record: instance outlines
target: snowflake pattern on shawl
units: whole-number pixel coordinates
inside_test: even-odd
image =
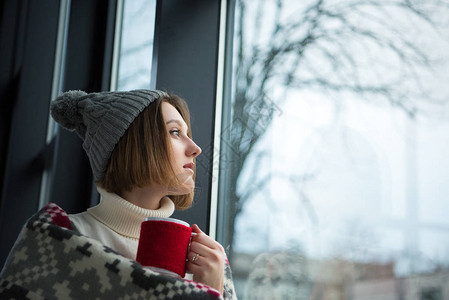
[[[29,220],[23,229],[10,254],[0,275],[0,299],[217,299],[221,298],[219,292],[205,285],[196,282],[160,274],[143,267],[137,262],[124,257],[97,241],[82,235],[73,230],[67,214],[56,204],[50,203]],[[236,299],[229,266],[226,263],[225,274],[224,299]]]

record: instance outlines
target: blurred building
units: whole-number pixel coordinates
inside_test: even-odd
[[[302,299],[325,300],[440,300],[449,299],[449,270],[440,270],[430,273],[416,274],[405,277],[395,276],[394,270],[395,266],[394,262],[383,263],[357,263],[338,259],[320,260],[308,259],[299,253],[269,252],[270,253],[254,254],[237,253],[233,254],[233,276],[240,298],[245,299]]]

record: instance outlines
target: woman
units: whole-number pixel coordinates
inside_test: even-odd
[[[147,217],[168,217],[177,209],[182,210],[190,207],[193,199],[195,168],[195,158],[201,153],[201,149],[192,141],[189,112],[186,103],[179,97],[155,90],[136,90],[128,92],[107,92],[86,94],[80,91],[65,92],[51,103],[51,114],[58,123],[67,129],[76,131],[83,140],[83,146],[88,156],[98,190],[102,197],[100,204],[82,213],[68,216],[71,227],[74,231],[97,241],[132,261],[136,259],[141,223]],[[196,234],[193,238],[187,258],[186,270],[193,274],[193,280],[211,287],[216,290],[225,298],[231,298],[235,295],[223,246],[202,232],[196,224],[191,227]]]

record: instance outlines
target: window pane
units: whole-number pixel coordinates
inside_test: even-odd
[[[243,299],[409,299],[430,299],[449,298],[449,217],[449,161],[446,157],[449,152],[449,34],[447,1],[405,1],[399,0],[377,1],[354,0],[338,1],[260,1],[236,0],[231,106],[228,125],[223,123],[220,183],[223,207],[219,214],[223,225],[222,241],[228,249],[238,296]]]
[[[129,90],[143,88],[149,88],[150,84],[152,61],[155,18],[156,0],[125,0],[123,3],[123,10],[121,34],[117,87],[118,90]]]

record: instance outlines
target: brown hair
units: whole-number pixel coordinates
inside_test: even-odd
[[[121,195],[126,191],[130,191],[135,187],[143,187],[154,184],[174,184],[180,186],[184,185],[176,176],[171,164],[173,155],[171,147],[169,143],[169,135],[161,111],[161,103],[166,102],[174,106],[178,111],[187,125],[188,129],[187,135],[191,138],[190,119],[190,114],[187,105],[184,100],[175,95],[172,94],[158,99],[143,110],[132,123],[116,145],[111,155],[105,175],[97,183],[109,192]],[[189,208],[193,200],[193,191],[188,194],[182,195],[171,195],[169,196],[174,202],[176,209],[183,210]]]

